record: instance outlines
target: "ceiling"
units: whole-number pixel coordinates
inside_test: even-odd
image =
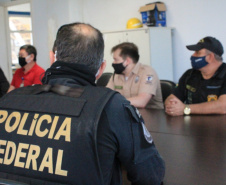
[[[0,0],[0,6],[8,6],[20,4],[26,3],[31,1],[29,0]]]

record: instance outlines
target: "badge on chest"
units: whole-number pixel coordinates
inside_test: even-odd
[[[115,89],[118,89],[122,90],[123,88],[123,86],[114,86]]]
[[[214,95],[212,94],[207,96],[207,100],[208,102],[212,101],[216,101],[218,99],[217,95]]]

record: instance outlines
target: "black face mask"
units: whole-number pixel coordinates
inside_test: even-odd
[[[113,63],[112,66],[114,69],[116,74],[120,74],[124,71],[126,67],[123,66],[123,64],[124,62],[116,64]]]
[[[19,57],[19,63],[21,67],[24,67],[27,63],[24,57]]]

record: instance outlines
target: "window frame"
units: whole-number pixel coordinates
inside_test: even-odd
[[[11,58],[10,63],[10,68],[12,75],[14,74],[15,70],[19,68],[19,66],[14,64],[13,62],[12,53],[13,52],[12,43],[11,34],[17,33],[22,34],[27,34],[25,33],[31,34],[30,43],[32,46],[33,44],[33,36],[32,23],[32,19],[31,14],[30,12],[22,11],[8,11],[8,22],[9,38],[10,52],[9,52],[11,57],[9,58]],[[10,27],[10,17],[29,17],[30,19],[30,25],[31,23],[30,28],[32,29],[28,30],[11,30]]]

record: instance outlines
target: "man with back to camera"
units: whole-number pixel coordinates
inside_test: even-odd
[[[32,179],[40,179],[49,182],[65,184],[74,184],[78,185],[91,184],[103,185],[110,184],[122,184],[121,172],[120,168],[121,164],[126,168],[128,175],[128,179],[134,184],[151,184],[155,185],[160,184],[163,179],[165,170],[164,162],[156,149],[150,134],[146,129],[142,118],[137,110],[122,96],[118,93],[107,88],[95,86],[95,80],[101,76],[106,65],[103,61],[104,42],[101,32],[90,25],[81,23],[64,24],[58,31],[56,41],[56,55],[57,61],[47,70],[43,79],[43,85],[39,85],[21,88],[15,90],[7,94],[0,102],[0,126],[1,146],[0,171],[6,173],[28,177]],[[12,145],[17,151],[13,157],[7,152]]]
[[[171,95],[165,100],[166,113],[173,116],[185,115],[194,114],[226,114],[226,64],[222,62],[223,47],[219,40],[215,38],[209,36],[200,40],[197,44],[193,45],[185,46],[190,50],[195,51],[191,57],[191,61],[192,69],[187,70],[182,76],[179,81],[179,85]]]
[[[36,61],[37,55],[37,51],[35,47],[31,45],[24,45],[20,47],[18,60],[21,67],[22,68],[20,68],[16,70],[14,75],[10,86],[8,90],[8,92],[20,87],[33,85],[36,84],[41,84],[41,80],[42,76],[41,75],[45,73],[44,69],[37,65]]]
[[[144,65],[138,62],[139,58],[138,48],[134,43],[125,42],[120,44],[113,47],[111,52],[113,53],[113,57],[114,61],[112,65],[114,69],[114,75],[110,79],[106,87],[112,89],[121,93],[125,98],[131,102],[131,104],[138,108],[144,108],[163,109],[163,103],[160,82],[158,76],[154,70],[151,66]]]

